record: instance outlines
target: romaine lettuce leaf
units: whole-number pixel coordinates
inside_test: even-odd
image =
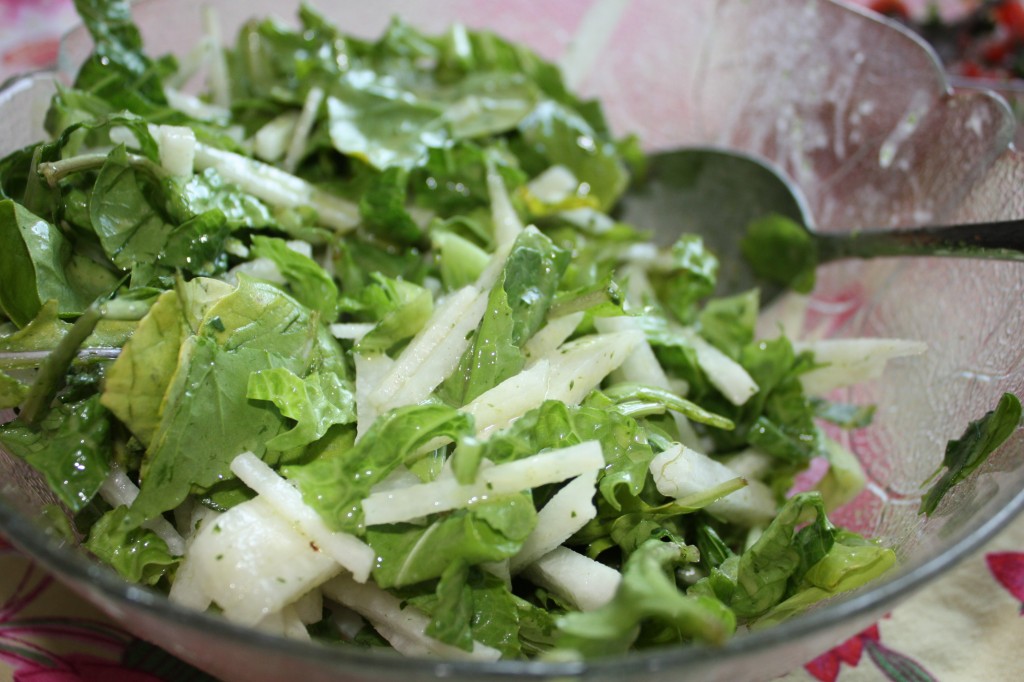
[[[165,541],[152,531],[145,528],[130,528],[124,523],[129,510],[122,506],[107,512],[90,528],[88,537],[84,544],[90,552],[113,568],[128,581],[154,586],[179,560],[171,555]]]
[[[272,438],[265,443],[268,449],[285,451],[304,446],[320,439],[334,424],[347,424],[355,420],[355,407],[352,387],[335,374],[328,372],[322,374],[314,372],[303,378],[283,367],[256,371],[249,375],[246,397],[252,400],[265,400],[273,402],[284,416],[296,422],[293,428]]]
[[[170,290],[160,296],[143,319],[115,362],[108,369],[103,391],[100,398],[102,404],[121,420],[144,445],[149,445],[159,426],[163,402],[177,364],[181,345],[188,332],[180,299],[176,291]]]

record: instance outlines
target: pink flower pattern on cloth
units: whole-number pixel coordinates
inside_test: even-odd
[[[1020,520],[930,588],[916,595],[880,621],[785,677],[785,681],[856,682],[860,680],[941,681],[1024,678],[1024,665],[1019,662],[1019,647],[1024,637],[1024,521]],[[0,682],[180,682],[212,679],[154,646],[134,639],[30,562],[0,537]],[[76,20],[72,0],[0,0],[0,82],[16,74],[50,66],[57,57],[60,35]]]

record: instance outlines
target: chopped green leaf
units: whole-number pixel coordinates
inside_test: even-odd
[[[1005,393],[1000,399],[995,409],[986,413],[983,417],[970,423],[960,438],[951,440],[947,444],[942,465],[946,470],[924,495],[918,512],[929,516],[936,510],[943,497],[957,484],[964,480],[984,462],[1020,426],[1022,409],[1020,399],[1009,393]]]

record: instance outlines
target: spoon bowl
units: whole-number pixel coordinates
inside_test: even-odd
[[[816,231],[807,203],[798,187],[768,162],[751,155],[723,149],[706,147],[659,152],[649,156],[645,174],[623,200],[620,219],[651,230],[653,242],[666,247],[683,233],[697,233],[720,258],[718,294],[730,294],[759,287],[763,303],[768,303],[789,287],[807,294],[813,287],[816,266],[840,259],[915,256],[1024,260],[1024,219],[903,228],[870,228],[831,233]]]

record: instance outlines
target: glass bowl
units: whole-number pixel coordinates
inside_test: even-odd
[[[1015,121],[1005,101],[990,93],[953,91],[928,46],[897,26],[828,0],[779,0],[768,4],[734,0],[563,1],[556,3],[468,0],[390,1],[312,3],[346,30],[372,38],[397,14],[424,30],[442,30],[454,21],[495,30],[561,63],[573,88],[602,99],[614,131],[639,133],[649,151],[695,144],[739,150],[767,161],[797,183],[817,229],[826,231],[1024,216],[1024,164],[1011,145]],[[491,679],[738,680],[769,679],[798,666],[860,630],[980,546],[1024,508],[1024,440],[1018,432],[927,518],[916,514],[923,483],[941,463],[945,443],[993,406],[1002,392],[1024,393],[1024,264],[921,258],[839,263],[820,269],[818,283],[798,321],[804,335],[816,337],[885,336],[925,340],[931,348],[924,357],[892,364],[885,375],[835,397],[878,405],[873,425],[841,438],[863,461],[870,484],[833,519],[897,548],[899,566],[880,581],[773,628],[740,634],[722,647],[688,646],[578,663],[502,662],[487,664],[414,659],[292,641],[237,627],[215,616],[186,611],[146,588],[128,584],[60,538],[41,510],[53,501],[44,485],[24,463],[0,451],[0,529],[12,542],[135,634],[225,680],[362,680]],[[226,39],[248,16],[274,14],[291,21],[297,3],[290,1],[147,0],[134,8],[150,54],[184,53],[202,33],[202,6],[215,6]],[[0,154],[42,137],[41,122],[53,85],[53,74],[35,74],[9,83],[0,94]],[[89,49],[89,37],[79,28],[65,38],[58,77],[68,78]],[[776,320],[788,310],[785,300],[775,308]]]

